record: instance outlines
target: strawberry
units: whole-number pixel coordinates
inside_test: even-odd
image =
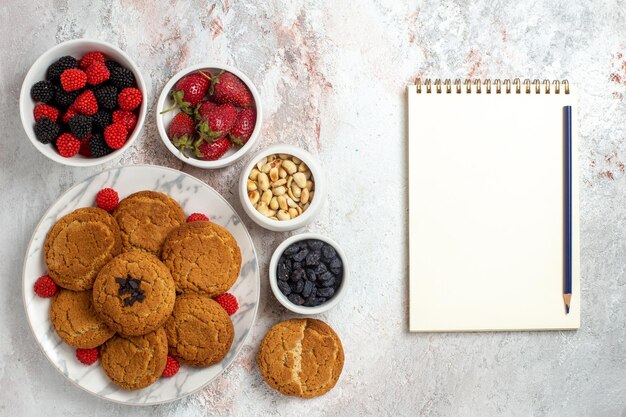
[[[251,107],[248,107],[243,109],[239,112],[229,133],[229,138],[233,144],[241,146],[245,144],[251,136],[256,124],[256,113],[255,109]]]
[[[198,122],[196,128],[202,138],[208,141],[213,141],[225,137],[229,132],[234,123],[237,116],[237,110],[232,104],[228,103],[219,106],[209,102],[203,102],[196,110],[196,119]]]
[[[212,142],[204,142],[198,147],[196,151],[196,155],[200,158],[206,160],[216,160],[220,158],[229,150],[231,146],[231,142],[226,138],[221,138],[216,141]]]
[[[172,98],[175,103],[172,107],[161,112],[162,114],[172,110],[177,107],[187,114],[192,114],[193,108],[201,102],[209,87],[210,83],[210,75],[202,71],[197,71],[199,72],[189,74],[185,76],[177,82],[172,93]]]
[[[92,90],[86,90],[78,96],[72,106],[75,110],[82,114],[90,116],[96,114],[98,110],[98,106],[96,98]]]
[[[184,154],[186,149],[193,149],[194,141],[196,138],[196,129],[194,121],[192,117],[180,111],[173,119],[168,128],[168,136],[174,145]]]
[[[222,71],[217,75],[211,77],[211,84],[209,93],[215,102],[223,104],[224,103],[229,103],[237,106],[244,107],[251,106],[253,99],[251,92],[241,79],[229,72]]]

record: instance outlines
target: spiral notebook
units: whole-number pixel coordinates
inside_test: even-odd
[[[471,80],[419,81],[408,87],[408,169],[409,175],[410,331],[499,331],[575,329],[580,327],[579,214],[576,128],[574,122],[572,138],[573,158],[572,175],[572,297],[570,313],[566,315],[563,301],[564,247],[564,159],[563,107],[572,105],[575,122],[576,101],[567,81]]]

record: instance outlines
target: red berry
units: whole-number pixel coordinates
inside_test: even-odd
[[[118,103],[121,109],[131,111],[138,107],[141,103],[142,99],[142,95],[141,91],[135,88],[124,88],[118,96]]]
[[[104,188],[97,193],[96,199],[96,203],[98,207],[106,211],[110,211],[114,209],[118,205],[119,199],[118,193],[114,189],[110,188]]]
[[[243,81],[233,74],[232,73],[224,71],[211,77],[210,95],[213,100],[218,103],[230,103],[237,106],[244,107],[251,105],[253,101],[253,97],[250,91]]]
[[[87,90],[80,94],[76,99],[73,105],[75,110],[82,114],[91,116],[97,113],[98,109],[97,101],[93,91]]]
[[[44,298],[49,298],[55,295],[58,288],[56,284],[49,275],[40,276],[34,285],[34,291],[39,297]]]
[[[78,63],[79,67],[83,69],[84,70],[91,66],[91,64],[95,62],[99,62],[104,63],[105,59],[104,55],[100,52],[97,51],[86,53]]]
[[[256,113],[255,109],[251,107],[248,107],[243,109],[239,112],[229,133],[229,138],[234,144],[242,146],[246,143],[251,136],[254,130],[256,122]]]
[[[236,298],[233,294],[229,293],[225,293],[217,296],[213,299],[217,302],[222,306],[229,315],[233,315],[239,308],[238,303]]]
[[[105,141],[110,148],[115,149],[119,149],[123,146],[126,141],[128,133],[124,125],[120,123],[113,123],[105,128],[104,135]]]
[[[71,157],[75,155],[79,152],[81,144],[80,140],[78,139],[70,133],[63,133],[57,138],[56,145],[59,152],[63,157]]]
[[[202,221],[209,221],[209,218],[205,215],[201,213],[193,213],[187,218],[187,222]]]
[[[110,73],[104,62],[94,61],[85,71],[87,78],[87,82],[91,85],[96,85],[108,80],[110,75]]]
[[[214,142],[206,142],[198,147],[199,157],[205,160],[216,160],[220,158],[229,150],[231,146],[231,142],[226,138],[221,138]]]
[[[34,112],[34,119],[37,120],[42,117],[46,117],[50,119],[55,122],[57,121],[59,114],[59,110],[47,104],[41,104],[35,105]]]
[[[205,95],[210,84],[210,74],[199,70],[198,72],[189,74],[180,79],[176,84],[172,93],[172,98],[175,103],[172,107],[163,111],[162,114],[172,110],[177,107],[180,107],[182,111],[188,114],[192,114],[195,106],[200,103]]]
[[[63,72],[60,77],[62,87],[65,91],[69,92],[81,89],[85,86],[87,79],[86,73],[79,69],[71,68],[73,69],[68,69]]]
[[[76,358],[82,363],[86,365],[91,365],[95,363],[98,359],[99,353],[98,348],[85,349],[77,348],[76,351]]]
[[[125,126],[128,132],[132,131],[136,125],[137,121],[137,116],[133,113],[129,111],[123,110],[115,110],[112,115],[112,123],[119,123]]]
[[[91,134],[86,137],[82,139],[80,139],[80,143],[79,154],[87,157],[90,158],[92,157],[91,150],[90,145],[89,147],[89,142],[92,136]]]
[[[167,355],[167,359],[166,366],[162,374],[163,377],[171,377],[178,373],[178,372],[180,368],[180,363],[173,357],[169,355]]]
[[[63,123],[69,123],[70,119],[75,116],[79,114],[73,107],[69,107],[67,111],[65,113],[62,118]]]
[[[198,108],[196,112],[197,116],[196,120],[198,120],[197,129],[201,137],[209,141],[213,141],[225,137],[229,132],[235,122],[238,115],[237,109],[233,105],[229,103],[221,105],[216,105],[210,102],[203,102]]]

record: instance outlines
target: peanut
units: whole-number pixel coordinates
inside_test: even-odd
[[[277,197],[272,197],[271,201],[270,199],[269,207],[273,210],[277,210],[279,207],[278,200],[277,202]]]
[[[273,189],[273,194],[277,196],[280,196],[285,194],[286,190],[284,186],[280,186]]]
[[[283,167],[287,172],[289,174],[293,174],[297,171],[297,167],[296,166],[292,161],[287,160],[286,159],[282,165]]]
[[[256,182],[252,181],[253,180],[248,179],[247,184],[247,189],[248,191],[252,191],[257,190],[257,186]]]
[[[265,203],[267,206],[270,202],[272,197],[272,191],[268,189],[267,190],[266,189],[261,197],[261,202]]]
[[[297,185],[298,187],[303,188],[306,186],[306,182],[307,180],[305,176],[302,172],[299,172],[293,175],[293,180]]]
[[[277,181],[279,177],[279,175],[278,168],[274,167],[269,171],[269,177],[271,181]]]
[[[269,187],[269,181],[268,177],[266,173],[261,172],[258,176],[258,181],[257,181],[259,189],[263,191],[267,190]]]
[[[291,217],[288,211],[282,209],[277,212],[277,216],[276,217],[280,220],[290,220],[291,218]]]
[[[255,190],[248,193],[249,201],[250,199],[251,204],[256,205],[260,198],[260,193],[256,190]]]

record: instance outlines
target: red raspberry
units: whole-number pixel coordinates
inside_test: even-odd
[[[81,89],[85,86],[87,79],[86,73],[79,69],[71,68],[73,69],[68,69],[63,72],[60,77],[62,87],[65,91],[69,92]]]
[[[87,82],[91,85],[96,85],[108,80],[110,76],[110,73],[104,62],[94,61],[85,71],[87,78]]]
[[[126,141],[128,133],[124,125],[117,123],[113,123],[105,128],[104,135],[105,141],[110,148],[115,149],[119,149],[123,146]]]
[[[140,105],[142,100],[142,95],[141,91],[135,88],[124,88],[118,96],[118,103],[120,107],[124,110],[132,111]]]
[[[205,215],[201,213],[193,213],[187,218],[187,222],[202,221],[209,221],[209,218]]]
[[[98,109],[98,105],[94,94],[92,90],[87,90],[82,93],[78,96],[73,104],[74,109],[80,113],[86,115],[91,116],[97,113]]]
[[[129,133],[133,130],[136,125],[137,121],[137,116],[133,113],[129,111],[123,110],[115,110],[112,115],[112,119],[113,123],[120,123],[126,127]]]
[[[163,377],[171,377],[178,373],[178,372],[180,368],[180,363],[173,357],[169,355],[167,355],[167,359],[166,366],[162,374]]]
[[[37,120],[42,117],[46,117],[50,119],[55,122],[57,121],[59,114],[59,110],[49,105],[41,103],[35,106],[34,111],[34,119]]]
[[[58,288],[56,284],[49,275],[40,276],[34,285],[34,291],[39,297],[44,298],[49,298],[55,295]]]
[[[217,296],[213,299],[217,302],[224,308],[229,315],[233,315],[239,308],[237,300],[233,294],[229,293],[225,293]]]
[[[118,193],[114,189],[110,188],[104,188],[97,193],[96,199],[96,203],[98,207],[106,211],[112,211],[118,205],[119,199]]]
[[[100,52],[97,51],[86,53],[78,63],[79,67],[83,69],[84,70],[88,68],[91,64],[95,62],[99,62],[104,63],[105,59],[104,55]]]
[[[92,157],[90,145],[89,147],[89,140],[90,140],[92,136],[91,134],[86,137],[82,139],[80,139],[80,145],[79,154],[87,157],[90,158]]]
[[[63,123],[69,123],[70,119],[75,116],[79,114],[73,107],[69,107],[67,111],[65,113],[62,118]]]
[[[59,152],[63,157],[71,157],[77,154],[79,151],[81,144],[80,140],[78,139],[70,133],[63,133],[57,138],[56,145]]]
[[[77,348],[76,351],[76,358],[82,363],[86,365],[91,365],[95,363],[98,359],[99,353],[98,348],[85,349]]]

